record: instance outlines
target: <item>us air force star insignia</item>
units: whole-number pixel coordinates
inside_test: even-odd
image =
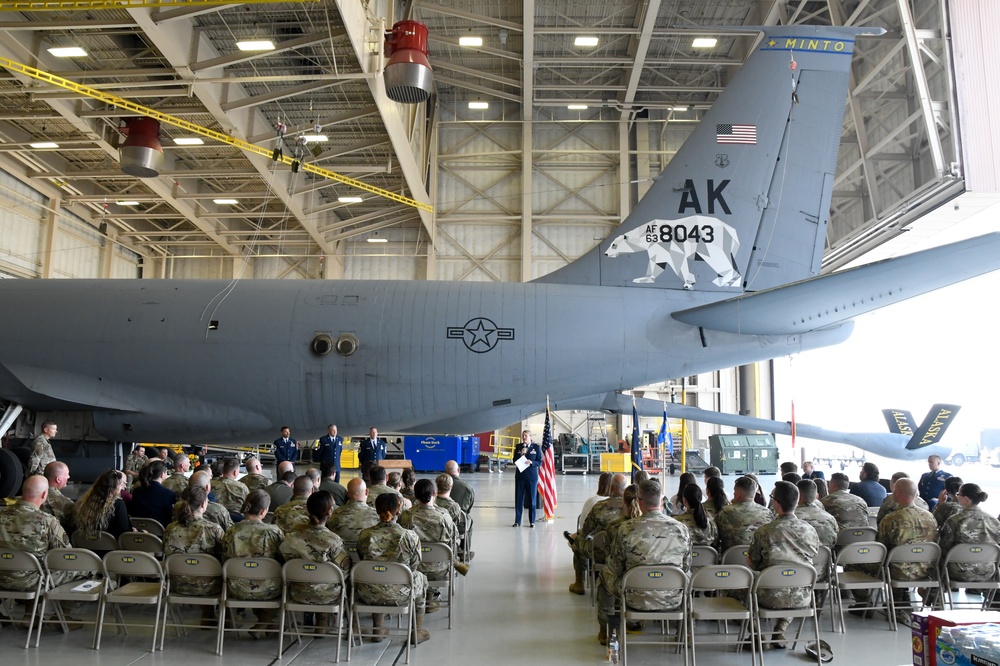
[[[474,353],[484,353],[493,350],[500,340],[514,340],[514,328],[498,328],[494,322],[486,318],[478,317],[468,321],[463,327],[447,327],[447,339],[462,339],[466,347]]]

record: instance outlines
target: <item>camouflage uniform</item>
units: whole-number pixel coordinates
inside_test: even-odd
[[[609,547],[605,566],[600,572],[599,617],[608,618],[614,613],[613,602],[622,595],[622,582],[625,572],[638,565],[676,565],[685,571],[689,571],[691,543],[688,531],[684,525],[660,511],[650,511],[637,518],[621,523],[614,541]],[[677,591],[651,591],[630,595],[631,607],[640,610],[671,610],[677,608],[682,600],[682,593]]]
[[[328,528],[339,536],[346,542],[357,542],[361,531],[378,523],[379,519],[377,512],[365,503],[359,500],[349,500],[345,505],[334,510],[327,524]]]
[[[464,537],[468,527],[468,516],[461,508],[457,502],[449,497],[444,497],[438,496],[435,500],[435,506],[440,509],[447,511],[455,524],[459,537]]]
[[[244,520],[230,528],[224,535],[222,540],[223,554],[225,558],[258,557],[280,559],[279,548],[285,536],[276,526],[257,521]],[[234,598],[241,600],[270,600],[278,598],[281,592],[281,581],[264,580],[258,581],[242,579],[228,580],[228,594]]]
[[[225,507],[215,502],[209,501],[205,512],[202,519],[218,524],[224,532],[234,525],[229,512]],[[179,500],[174,506],[172,512],[172,521],[176,522],[179,518],[179,509],[184,500]]]
[[[858,496],[852,495],[845,490],[839,490],[830,493],[820,500],[827,512],[834,516],[840,529],[870,527],[867,503]]]
[[[123,467],[123,471],[125,472],[130,484],[137,479],[139,471],[146,465],[149,459],[146,455],[136,456],[134,452],[126,458]]]
[[[41,434],[33,440],[30,453],[28,475],[43,475],[46,465],[57,460],[49,441],[45,435]]]
[[[758,528],[753,535],[748,554],[750,565],[755,571],[761,571],[769,566],[783,563],[812,565],[821,544],[817,532],[810,525],[793,514],[786,514]],[[759,592],[758,598],[761,606],[771,609],[786,609],[802,608],[808,605],[810,593],[809,588],[786,588]],[[775,626],[775,631],[782,631],[788,624],[788,619],[778,619]]]
[[[825,510],[819,500],[808,504],[799,505],[795,510],[796,517],[813,527],[819,538],[819,543],[832,549],[836,541],[839,531],[839,527],[835,518]]]
[[[939,543],[943,557],[953,547],[958,544],[1000,543],[1000,520],[987,514],[978,506],[971,506],[949,518],[941,529]],[[996,569],[996,563],[981,564],[951,563],[947,566],[951,580],[966,581],[983,581],[991,579]],[[939,503],[938,507],[953,503]]]
[[[189,487],[189,479],[183,472],[174,472],[165,479],[162,483],[163,487],[173,491],[178,497]]]
[[[718,542],[718,528],[712,516],[708,515],[707,527],[703,529],[697,526],[693,515],[689,510],[685,512],[673,517],[678,521],[685,525],[688,529],[691,540],[692,546],[707,546],[716,547]]]
[[[286,536],[297,529],[310,523],[307,505],[307,498],[301,497],[294,499],[278,508],[274,513],[274,525],[280,528]]]
[[[240,513],[244,502],[250,491],[246,485],[239,481],[225,477],[212,479],[211,486],[217,503],[225,507],[228,511],[233,512]]]
[[[605,547],[604,552],[594,553],[594,538],[589,538],[606,529],[608,525],[620,517],[624,501],[622,496],[608,498],[595,504],[588,514],[582,527],[578,532],[573,544],[574,555],[573,560],[575,571],[583,574],[587,568],[587,561],[593,557],[598,561],[606,561],[607,553],[607,541],[605,537]]]
[[[65,528],[72,524],[72,518],[75,507],[74,502],[63,494],[59,489],[50,487],[48,490],[47,500],[40,506],[41,511],[53,516],[58,519],[61,525]]]
[[[315,562],[331,562],[340,568],[346,577],[351,564],[351,560],[340,537],[324,526],[308,524],[287,535],[280,547],[280,552],[286,561],[299,558]],[[288,588],[291,600],[298,603],[332,603],[338,601],[341,590],[340,584],[325,584],[291,583]]]
[[[361,559],[380,561],[399,562],[408,566],[413,574],[413,592],[417,609],[422,612],[424,608],[427,588],[427,577],[418,569],[421,562],[421,548],[420,539],[414,531],[406,529],[394,522],[384,523],[379,523],[362,531],[358,540],[358,552]],[[382,605],[400,605],[406,603],[410,592],[405,586],[370,584],[359,584],[357,593],[364,603]]]
[[[899,505],[891,494],[889,494],[880,506],[876,519],[876,524],[881,523],[885,516],[899,508]],[[927,503],[921,497],[916,497],[913,503],[916,506],[925,510],[929,510]]]
[[[380,495],[388,492],[395,493],[402,498],[402,495],[397,491],[384,483],[370,486],[368,490],[368,494],[366,502],[369,506],[374,507],[375,505],[375,499]]]
[[[48,550],[70,547],[70,542],[65,531],[56,518],[41,511],[34,504],[18,499],[15,504],[0,511],[0,547],[33,554],[43,563]],[[16,572],[0,572],[0,588],[8,590],[33,590],[37,582],[37,575],[26,570]],[[57,585],[72,579],[64,574],[56,579]]]
[[[455,536],[455,525],[448,513],[430,504],[425,505],[417,503],[414,507],[401,513],[397,523],[404,528],[415,531],[422,543],[440,542],[452,547]],[[427,576],[428,580],[446,580],[449,569],[449,563],[439,563],[429,564],[421,563],[419,569]]]
[[[930,512],[912,504],[898,509],[887,516],[878,527],[877,541],[884,544],[891,551],[895,546],[919,542],[938,542],[938,526]],[[934,568],[934,564],[910,563],[894,563],[889,566],[893,580],[912,580],[926,577]],[[900,590],[905,593],[906,589]]]
[[[724,553],[730,547],[740,545],[747,545],[751,543],[754,531],[773,520],[774,516],[766,507],[759,505],[752,501],[732,503],[721,510],[716,519],[720,542],[720,553]]]
[[[711,520],[715,521],[719,512],[716,509],[713,500],[706,500],[701,504]]]
[[[200,517],[186,526],[176,521],[167,526],[163,539],[164,555],[168,556],[175,553],[198,553],[211,555],[220,559],[223,551],[222,544],[224,533],[220,525]],[[221,577],[205,576],[172,575],[170,579],[171,590],[176,593],[194,596],[205,596],[216,595],[221,592]]]
[[[238,480],[248,488],[250,492],[258,489],[263,490],[267,488],[271,483],[269,479],[261,474],[255,473],[251,473],[245,475]]]
[[[962,512],[963,508],[957,500],[950,500],[943,502],[939,502],[935,507],[933,514],[938,524],[939,528],[943,527],[950,517]]]

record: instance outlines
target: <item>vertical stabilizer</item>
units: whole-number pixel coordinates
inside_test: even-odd
[[[855,37],[873,30],[822,26],[761,27],[764,37],[652,187],[616,232],[585,256],[539,281],[614,286],[647,286],[728,292],[755,291],[817,275],[820,268]]]
[[[911,437],[914,433],[917,427],[912,415],[908,410],[892,409],[883,409],[882,412],[885,420],[890,432],[896,434],[900,434]]]
[[[913,435],[907,444],[906,449],[913,450],[939,444],[945,433],[960,409],[960,405],[944,404],[935,404],[931,408],[920,426]]]

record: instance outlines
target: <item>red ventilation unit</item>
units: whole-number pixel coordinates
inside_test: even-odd
[[[426,25],[418,21],[406,20],[395,23],[391,33],[386,33],[385,42],[385,53],[389,59],[384,71],[384,80],[388,97],[394,101],[406,104],[417,104],[428,100],[432,92],[433,74],[428,58],[428,30]]]
[[[159,139],[159,131],[160,125],[157,120],[145,117],[124,119],[125,126],[120,129],[127,137],[119,149],[121,170],[125,173],[140,178],[152,178],[158,176],[163,163],[164,154]]]

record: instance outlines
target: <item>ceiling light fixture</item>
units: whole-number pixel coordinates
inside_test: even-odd
[[[32,148],[37,149],[52,149],[59,148],[59,144],[52,142],[34,142],[29,144]]]
[[[56,57],[64,58],[65,57],[86,57],[88,54],[82,47],[52,47],[47,49],[50,54]]]
[[[238,199],[226,198],[221,198],[217,199],[213,199],[213,202],[218,205],[234,205],[239,203]]]
[[[716,46],[718,40],[715,38],[710,38],[702,37],[700,38],[695,38],[692,43],[692,48],[712,48]]]
[[[573,110],[585,110],[589,108],[588,105],[584,104],[569,104],[566,109]]]
[[[303,134],[301,136],[304,141],[308,143],[320,143],[328,141],[328,136],[320,134]]]
[[[195,145],[204,145],[204,140],[198,137],[178,137],[173,140],[175,145],[182,145],[186,146]]]
[[[120,206],[137,206],[141,203],[138,201],[126,200],[128,201],[116,201],[115,203]]]
[[[388,239],[382,237],[372,236],[367,239],[367,242],[372,243],[388,243]]]
[[[489,108],[489,103],[482,101],[472,101],[468,103],[468,108],[474,110],[484,110]]]
[[[356,196],[342,196],[338,198],[338,202],[343,203],[360,203],[363,201],[362,197]]]
[[[574,45],[578,47],[596,47],[599,43],[599,38],[595,36],[577,36],[574,41]]]
[[[483,44],[483,38],[478,36],[466,36],[459,38],[459,45],[467,47],[481,47]]]
[[[240,51],[270,51],[276,49],[272,40],[243,40],[236,43],[237,46]]]

